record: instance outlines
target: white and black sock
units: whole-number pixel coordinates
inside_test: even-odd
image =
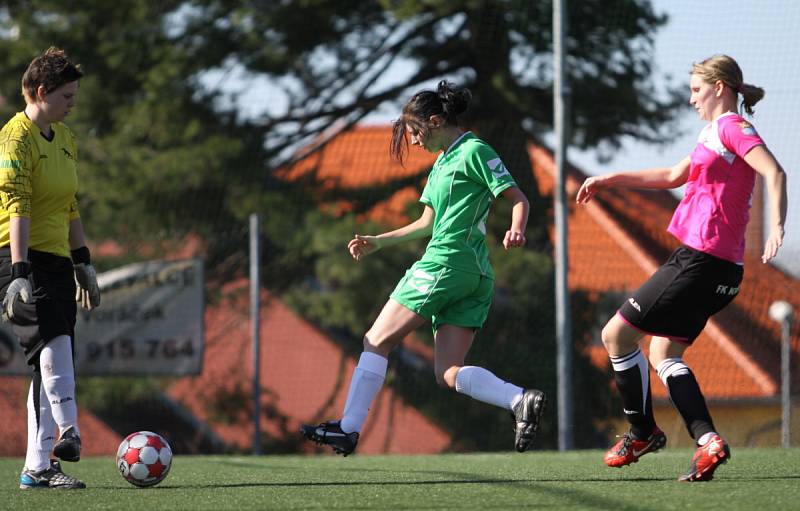
[[[635,351],[622,356],[610,357],[616,383],[621,395],[625,414],[628,421],[631,425],[631,431],[634,436],[640,439],[645,439],[649,437],[655,427],[655,423],[653,415],[651,392],[649,382],[649,373],[648,362],[641,349],[637,348]]]
[[[669,396],[673,404],[683,419],[686,427],[693,439],[700,440],[708,433],[713,433],[715,429],[704,398],[694,375],[691,370],[684,362],[682,358],[670,358],[662,361],[657,368],[658,375],[668,390]]]

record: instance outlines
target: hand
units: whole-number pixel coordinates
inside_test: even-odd
[[[598,191],[606,187],[603,177],[599,176],[594,176],[586,179],[581,186],[576,196],[576,202],[585,204],[589,202]]]
[[[27,277],[16,277],[9,285],[2,303],[3,313],[2,311],[3,319],[7,321],[14,317],[14,306],[18,299],[25,303],[35,303],[35,298],[32,292],[32,288],[30,282]]]
[[[778,250],[782,245],[784,233],[784,230],[782,226],[778,226],[772,228],[768,237],[765,243],[764,250],[761,259],[763,263],[766,263],[772,259],[777,255]]]
[[[76,301],[80,303],[83,308],[87,310],[91,310],[100,305],[100,292],[97,280],[96,272],[93,265],[85,263],[74,264],[75,279],[77,284],[76,295]]]
[[[526,239],[524,233],[519,231],[512,230],[508,230],[505,235],[503,242],[503,245],[506,250],[513,247],[521,247],[525,245]]]
[[[353,258],[358,261],[363,257],[372,253],[380,249],[381,247],[381,241],[375,236],[365,236],[356,234],[354,238],[348,243],[348,250]]]

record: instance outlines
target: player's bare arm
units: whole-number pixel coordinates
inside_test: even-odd
[[[529,201],[518,187],[513,186],[501,192],[502,197],[507,200],[512,204],[512,213],[511,224],[504,237],[503,245],[506,250],[510,248],[524,246],[526,242],[525,232],[529,213]]]
[[[765,145],[759,145],[749,151],[744,158],[747,163],[764,178],[769,200],[769,230],[762,256],[762,262],[766,263],[775,257],[783,242],[785,221],[787,212],[787,199],[786,176],[785,172],[779,163]]]
[[[669,189],[678,187],[684,184],[688,178],[691,160],[688,156],[671,167],[660,167],[637,171],[628,171],[612,173],[601,176],[594,176],[587,178],[581,186],[576,196],[576,202],[584,204],[589,202],[597,192],[604,189],[616,187],[658,189]]]
[[[348,244],[348,250],[353,258],[358,261],[363,257],[383,248],[407,241],[424,237],[430,236],[432,228],[434,216],[434,211],[430,206],[426,206],[422,214],[419,219],[399,229],[375,236],[363,235],[355,234]]]

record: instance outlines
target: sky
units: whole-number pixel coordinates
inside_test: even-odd
[[[685,79],[688,102],[688,71],[691,64],[715,54],[724,53],[736,59],[743,71],[744,81],[765,88],[766,95],[755,107],[755,114],[750,120],[787,173],[789,201],[784,243],[775,264],[800,277],[800,34],[800,0],[760,0],[756,2],[743,0],[654,0],[655,11],[669,15],[669,23],[656,34],[654,60],[656,73],[672,75],[676,84]],[[673,165],[690,153],[704,124],[693,110],[686,110],[680,121],[680,136],[663,149],[629,140],[611,162],[600,164],[592,153],[569,150],[567,158],[589,174],[600,174],[617,170],[630,170]]]

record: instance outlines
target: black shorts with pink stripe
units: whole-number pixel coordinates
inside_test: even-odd
[[[700,334],[709,318],[730,303],[738,294],[743,275],[743,266],[685,246],[681,246],[673,252],[667,262],[658,269],[618,310],[618,314],[630,325],[646,334],[665,337],[690,344]]]

